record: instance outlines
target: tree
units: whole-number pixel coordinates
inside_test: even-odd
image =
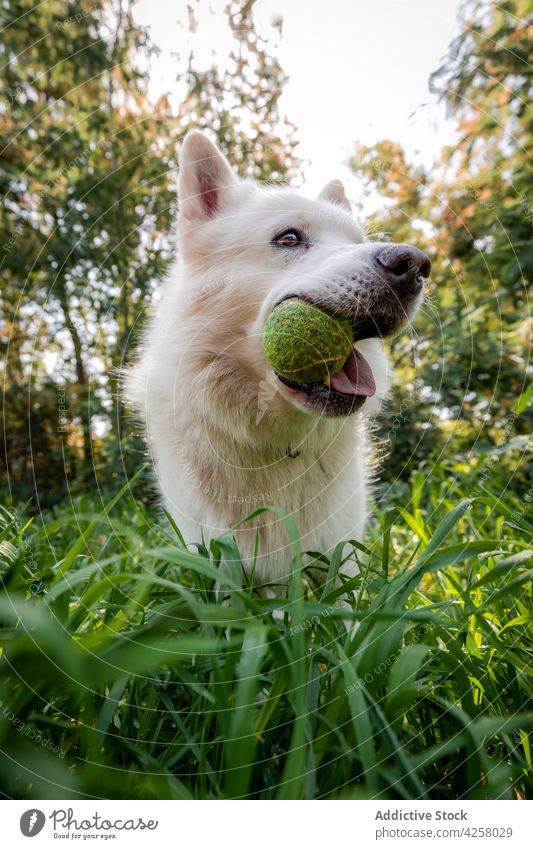
[[[286,78],[267,41],[255,29],[252,0],[233,2],[225,10],[234,45],[225,70],[215,65],[206,73],[197,70],[192,52],[184,72],[188,87],[179,115],[174,115],[165,95],[154,105],[147,96],[148,72],[141,69],[154,50],[146,31],[134,23],[131,0],[52,0],[36,5],[28,0],[10,0],[0,8],[2,79],[0,83],[0,188],[5,199],[0,214],[0,303],[5,318],[1,330],[5,416],[4,454],[9,455],[9,475],[19,498],[34,494],[33,480],[63,482],[49,487],[51,501],[68,485],[57,464],[66,463],[69,487],[86,486],[94,464],[104,472],[104,480],[117,472],[119,462],[137,463],[137,455],[123,451],[117,438],[123,421],[117,383],[118,368],[132,345],[141,316],[173,255],[172,227],[175,203],[175,149],[181,135],[192,126],[215,129],[220,145],[229,153],[242,174],[275,181],[294,179],[297,171],[293,125],[279,117],[279,100]],[[96,438],[96,427],[107,431],[106,438]],[[33,452],[27,446],[43,446]]]
[[[19,358],[19,365],[5,371],[6,392],[15,380],[30,383],[37,394],[50,379],[39,353],[56,354],[55,374],[58,387],[67,386],[69,422],[80,430],[84,474],[91,471],[93,422],[98,415],[110,417],[117,393],[109,393],[107,383],[124,356],[138,308],[149,299],[154,281],[162,275],[173,253],[170,232],[174,204],[173,171],[175,165],[172,133],[175,123],[164,97],[153,107],[146,94],[146,75],[139,70],[138,55],[152,50],[145,32],[134,24],[130,1],[72,3],[55,0],[36,6],[28,0],[12,0],[0,10],[3,35],[1,55],[6,72],[0,91],[0,185],[6,200],[0,219],[2,304],[11,324],[4,340],[6,359]],[[39,423],[28,421],[29,434]]]
[[[371,149],[359,146],[350,161],[352,169],[372,190],[379,192],[385,200],[370,226],[392,240],[411,242],[426,250],[432,259],[433,267],[429,297],[416,320],[414,337],[404,332],[392,343],[393,357],[400,373],[401,386],[396,387],[382,433],[394,436],[394,451],[385,468],[388,474],[409,476],[422,462],[431,464],[445,446],[447,455],[467,459],[500,443],[531,429],[526,414],[515,419],[513,411],[525,388],[531,335],[526,293],[533,268],[532,223],[528,199],[533,180],[529,166],[528,141],[531,135],[531,116],[523,99],[531,84],[531,67],[527,64],[528,26],[526,3],[515,0],[502,5],[478,1],[463,5],[461,29],[440,69],[432,76],[431,85],[446,101],[459,126],[457,145],[444,150],[435,168],[427,172],[411,164],[398,144],[384,140]]]
[[[444,64],[432,75],[431,86],[445,101],[458,123],[458,141],[452,150],[443,151],[448,164],[439,235],[471,307],[467,322],[462,323],[461,332],[472,341],[472,363],[481,364],[469,374],[468,390],[476,396],[470,401],[479,416],[487,414],[487,405],[496,407],[495,426],[489,436],[495,440],[524,389],[530,349],[531,320],[527,303],[527,292],[533,272],[532,216],[529,199],[533,183],[530,161],[530,142],[533,123],[528,101],[533,73],[529,59],[533,18],[528,0],[510,0],[498,4],[484,0],[472,0],[461,7],[461,32],[452,43]],[[527,419],[515,423],[518,429],[527,427]]]
[[[272,45],[256,29],[253,13],[256,0],[233,0],[225,9],[234,44],[225,69],[214,60],[209,70],[202,71],[195,68],[194,52],[190,53],[186,72],[187,92],[180,109],[180,121],[184,131],[191,128],[204,129],[215,133],[219,146],[228,155],[240,175],[274,183],[295,181],[299,176],[301,164],[294,151],[297,144],[294,125],[280,115],[278,102],[288,79],[276,57],[272,52]],[[190,9],[189,30],[196,30],[195,14]],[[273,25],[281,37],[282,22],[279,18]]]

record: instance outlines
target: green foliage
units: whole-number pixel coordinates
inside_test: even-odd
[[[533,273],[532,218],[528,200],[533,184],[528,152],[533,124],[524,103],[524,92],[530,90],[533,78],[532,66],[526,61],[530,39],[531,11],[527,2],[516,0],[497,5],[478,0],[463,5],[463,30],[451,46],[449,57],[432,78],[433,87],[440,92],[458,122],[459,140],[452,150],[444,150],[443,159],[448,161],[448,171],[441,186],[436,186],[443,218],[436,238],[449,259],[452,273],[456,276],[462,313],[457,330],[471,340],[473,365],[466,389],[480,399],[489,399],[500,411],[493,411],[494,419],[511,410],[525,386],[530,347],[531,318],[528,303],[528,291]],[[465,371],[464,344],[462,355],[452,352],[451,361]],[[470,407],[479,418],[481,408],[474,399]]]
[[[532,713],[531,525],[522,501],[483,488],[474,500],[462,496],[472,485],[460,475],[451,487],[443,471],[442,482],[417,479],[404,495],[402,508],[388,502],[377,509],[375,529],[367,547],[351,541],[338,546],[330,560],[320,555],[313,565],[325,571],[326,581],[319,589],[301,563],[296,530],[289,525],[294,540],[293,583],[285,599],[263,599],[247,583],[238,567],[239,554],[230,535],[195,553],[133,499],[131,485],[95,514],[93,498],[79,498],[72,508],[55,511],[45,522],[21,527],[23,520],[3,512],[0,546],[4,592],[0,595],[2,658],[0,662],[0,745],[6,755],[0,768],[3,793],[20,798],[364,798],[443,799],[532,797],[531,739]],[[361,573],[336,590],[336,577],[345,559],[356,559]],[[225,576],[218,570],[221,554],[235,565]],[[342,594],[355,589],[359,598],[343,602]]]
[[[16,501],[33,499],[33,507],[49,505],[68,492],[78,492],[95,483],[111,488],[124,468],[131,474],[144,445],[131,433],[119,400],[118,373],[140,331],[155,290],[172,259],[175,204],[176,142],[192,126],[213,130],[241,173],[275,181],[292,178],[297,170],[292,125],[280,118],[277,104],[286,78],[268,43],[254,30],[253,2],[231,3],[226,13],[234,44],[231,59],[236,68],[219,79],[215,66],[207,73],[196,71],[192,53],[183,77],[188,86],[180,114],[173,114],[166,96],[152,104],[148,96],[147,62],[155,50],[146,31],[134,23],[131,0],[86,0],[76,5],[67,0],[50,0],[38,6],[26,0],[13,0],[0,9],[3,36],[0,54],[6,72],[0,83],[0,189],[5,200],[0,211],[0,304],[3,316],[0,343],[6,424],[0,443],[1,457],[8,457],[1,484]]]
[[[518,420],[513,411],[530,384],[531,322],[528,295],[533,268],[532,232],[533,218],[528,200],[533,185],[528,151],[532,125],[523,101],[523,91],[531,85],[531,68],[525,60],[528,31],[527,3],[516,0],[501,5],[478,0],[462,5],[461,29],[441,67],[432,77],[432,87],[442,95],[458,125],[458,140],[451,149],[445,149],[433,170],[411,165],[399,144],[384,140],[371,148],[359,145],[349,163],[368,191],[378,191],[384,203],[370,223],[370,236],[408,242],[426,249],[434,264],[425,302],[411,332],[402,334],[392,342],[392,356],[399,382],[391,397],[389,412],[382,421],[382,436],[394,433],[394,453],[385,470],[390,477],[409,477],[422,460],[428,467],[443,454],[478,464],[486,451],[532,432],[532,407]]]
[[[6,320],[1,342],[6,364],[4,383],[8,401],[27,395],[32,403],[28,414],[19,419],[20,405],[7,406],[11,484],[27,497],[32,494],[31,473],[40,480],[39,464],[46,461],[36,452],[21,464],[13,453],[13,434],[24,422],[30,444],[40,444],[43,424],[47,432],[50,459],[64,454],[69,458],[72,486],[86,485],[91,478],[93,461],[98,462],[99,444],[92,445],[95,423],[123,417],[117,402],[116,368],[121,364],[139,310],[150,300],[155,281],[163,275],[173,249],[169,236],[174,200],[172,170],[175,166],[172,130],[175,123],[164,101],[154,109],[146,97],[146,78],[138,69],[139,57],[151,51],[145,32],[134,24],[129,3],[72,3],[62,0],[36,5],[22,0],[3,5],[0,22],[4,34],[0,50],[6,73],[0,88],[0,185],[5,199],[0,216],[0,298]],[[66,490],[65,474],[57,474],[52,460],[45,474],[54,477],[53,492]],[[43,423],[43,406],[33,401],[46,395],[48,414]],[[65,423],[61,429],[54,424],[60,406]],[[39,493],[50,504],[46,486]],[[15,473],[16,463],[26,474]]]

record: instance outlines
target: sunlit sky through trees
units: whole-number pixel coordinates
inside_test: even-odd
[[[429,165],[444,143],[452,142],[455,133],[436,97],[428,89],[428,76],[438,67],[456,29],[458,0],[371,0],[330,0],[326,3],[314,3],[303,0],[258,0],[254,10],[259,33],[268,37],[290,79],[281,100],[281,108],[298,127],[299,154],[306,162],[304,192],[314,194],[334,175],[346,181],[351,199],[358,199],[358,185],[342,164],[356,141],[370,144],[385,137],[401,142],[411,158]],[[151,89],[154,96],[167,92],[176,108],[186,89],[176,78],[183,69],[192,48],[195,67],[206,68],[214,60],[223,66],[233,43],[224,13],[225,1],[188,3],[184,0],[140,0],[135,8],[138,22],[150,26],[151,36],[162,52],[151,64]],[[283,36],[279,44],[279,34],[271,22],[283,17]],[[190,32],[188,6],[193,7],[195,34]]]

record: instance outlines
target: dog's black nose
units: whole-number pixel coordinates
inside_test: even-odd
[[[380,249],[376,257],[381,272],[385,271],[387,279],[392,286],[403,291],[415,291],[422,288],[424,278],[428,278],[431,270],[431,263],[427,255],[419,249],[403,244],[392,244]]]

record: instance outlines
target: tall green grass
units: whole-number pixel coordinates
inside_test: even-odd
[[[92,500],[85,497],[41,522],[25,523],[23,516],[2,511],[0,541],[3,588],[0,598],[2,656],[0,662],[0,781],[4,795],[17,798],[398,798],[402,799],[521,798],[533,796],[531,753],[532,702],[531,526],[526,503],[510,493],[499,497],[480,484],[473,499],[464,498],[465,482],[442,473],[429,482],[418,473],[394,504],[378,507],[369,542],[340,544],[330,559],[316,553],[314,566],[323,569],[325,581],[315,583],[299,551],[297,529],[286,519],[293,538],[292,583],[284,599],[263,599],[247,584],[231,534],[211,546],[186,549],[170,523],[158,521],[125,488],[96,515]],[[361,572],[340,590],[336,579],[345,559],[356,559]],[[218,569],[222,556],[235,562],[226,577]],[[348,605],[340,599],[355,590]]]

